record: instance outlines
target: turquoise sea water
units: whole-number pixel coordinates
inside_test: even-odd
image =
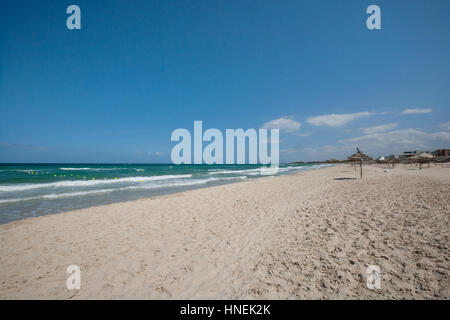
[[[15,220],[93,206],[177,192],[185,190],[263,177],[269,175],[278,175],[319,168],[327,165],[280,165],[278,172],[274,172],[269,168],[257,165],[195,165],[145,164],[0,164],[0,223],[6,223]]]

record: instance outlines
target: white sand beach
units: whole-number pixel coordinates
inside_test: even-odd
[[[420,170],[400,165],[393,169],[383,169],[376,166],[365,166],[364,178],[360,180],[353,169],[344,164],[333,167],[290,175],[257,179],[152,198],[101,206],[18,221],[0,225],[0,299],[39,299],[335,299],[450,299],[450,168],[437,166]],[[66,289],[66,267],[77,264],[81,269],[81,290]],[[366,287],[366,267],[377,264],[381,269],[381,290],[371,290]]]

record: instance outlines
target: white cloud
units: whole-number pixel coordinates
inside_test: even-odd
[[[397,123],[389,123],[389,124],[374,126],[369,127],[365,128],[361,128],[362,132],[365,134],[371,134],[386,131],[392,129],[397,126]]]
[[[322,160],[334,158],[340,159],[344,159],[352,153],[356,151],[357,146],[365,153],[375,158],[381,155],[397,154],[404,151],[415,150],[431,151],[442,148],[447,148],[450,143],[450,132],[440,131],[442,132],[429,133],[414,129],[404,129],[402,130],[396,130],[388,132],[379,132],[366,135],[338,141],[339,145],[327,145],[311,148],[306,148],[302,149],[302,157],[306,157],[312,160]]]
[[[317,153],[319,152],[317,148],[307,147],[305,148],[303,148],[302,151],[308,153]]]
[[[312,135],[312,133],[299,133],[297,134],[296,135],[296,136],[303,137],[307,137]]]
[[[294,154],[299,152],[299,150],[295,149],[282,149],[281,148],[280,153],[287,154]]]
[[[333,153],[344,152],[350,151],[354,149],[354,147],[349,145],[322,145],[324,146],[314,147],[316,148],[309,147],[303,148],[302,151],[305,152],[313,154],[323,154],[328,155]]]
[[[307,158],[313,160],[325,160],[333,158],[339,158],[343,159],[347,156],[354,152],[355,148],[353,145],[323,145],[315,148],[309,147],[302,149],[303,155]]]
[[[440,141],[440,140],[450,142],[450,132],[438,132],[430,135],[433,140]]]
[[[37,151],[44,151],[49,150],[49,147],[45,146],[34,145],[14,144],[4,142],[0,142],[0,148],[6,148],[14,150],[18,150]]]
[[[290,117],[280,117],[282,118],[272,120],[267,122],[263,124],[262,128],[269,128],[280,129],[280,131],[289,132],[294,132],[299,130],[301,126],[301,123],[289,118]]]
[[[439,124],[439,127],[445,130],[446,130],[450,131],[450,121],[448,122]]]
[[[158,152],[148,152],[147,154],[151,156],[160,156],[164,155],[164,152],[160,152],[156,151]]]
[[[429,108],[419,109],[415,108],[417,109],[407,109],[401,112],[401,114],[418,114],[431,113],[432,111],[433,110]]]
[[[410,149],[432,150],[436,148],[441,148],[446,146],[450,141],[450,132],[444,132],[428,133],[414,129],[406,129],[402,130],[398,130],[387,132],[382,132],[370,134],[359,137],[352,138],[338,141],[341,143],[347,144],[351,143],[359,146],[373,153],[383,154],[394,153],[398,153]]]
[[[370,112],[357,112],[359,113],[341,114],[332,114],[313,117],[308,118],[307,121],[310,124],[316,126],[322,126],[337,127],[342,126],[349,122],[359,118],[368,117],[374,114]]]

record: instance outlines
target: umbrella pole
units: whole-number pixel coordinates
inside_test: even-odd
[[[360,178],[362,179],[363,170],[362,167],[362,159],[360,159]]]

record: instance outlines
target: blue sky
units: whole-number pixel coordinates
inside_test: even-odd
[[[203,128],[259,128],[264,126],[280,128],[280,160],[285,161],[342,158],[354,152],[356,145],[373,157],[413,149],[450,148],[450,4],[449,0],[369,1],[357,0],[335,1],[123,1],[19,1],[2,1],[0,15],[0,162],[170,162],[171,132],[177,128],[193,129],[193,120],[203,120]],[[81,9],[81,30],[67,30],[66,25],[66,7],[76,3]],[[380,5],[382,30],[366,29],[366,8],[372,4]]]

